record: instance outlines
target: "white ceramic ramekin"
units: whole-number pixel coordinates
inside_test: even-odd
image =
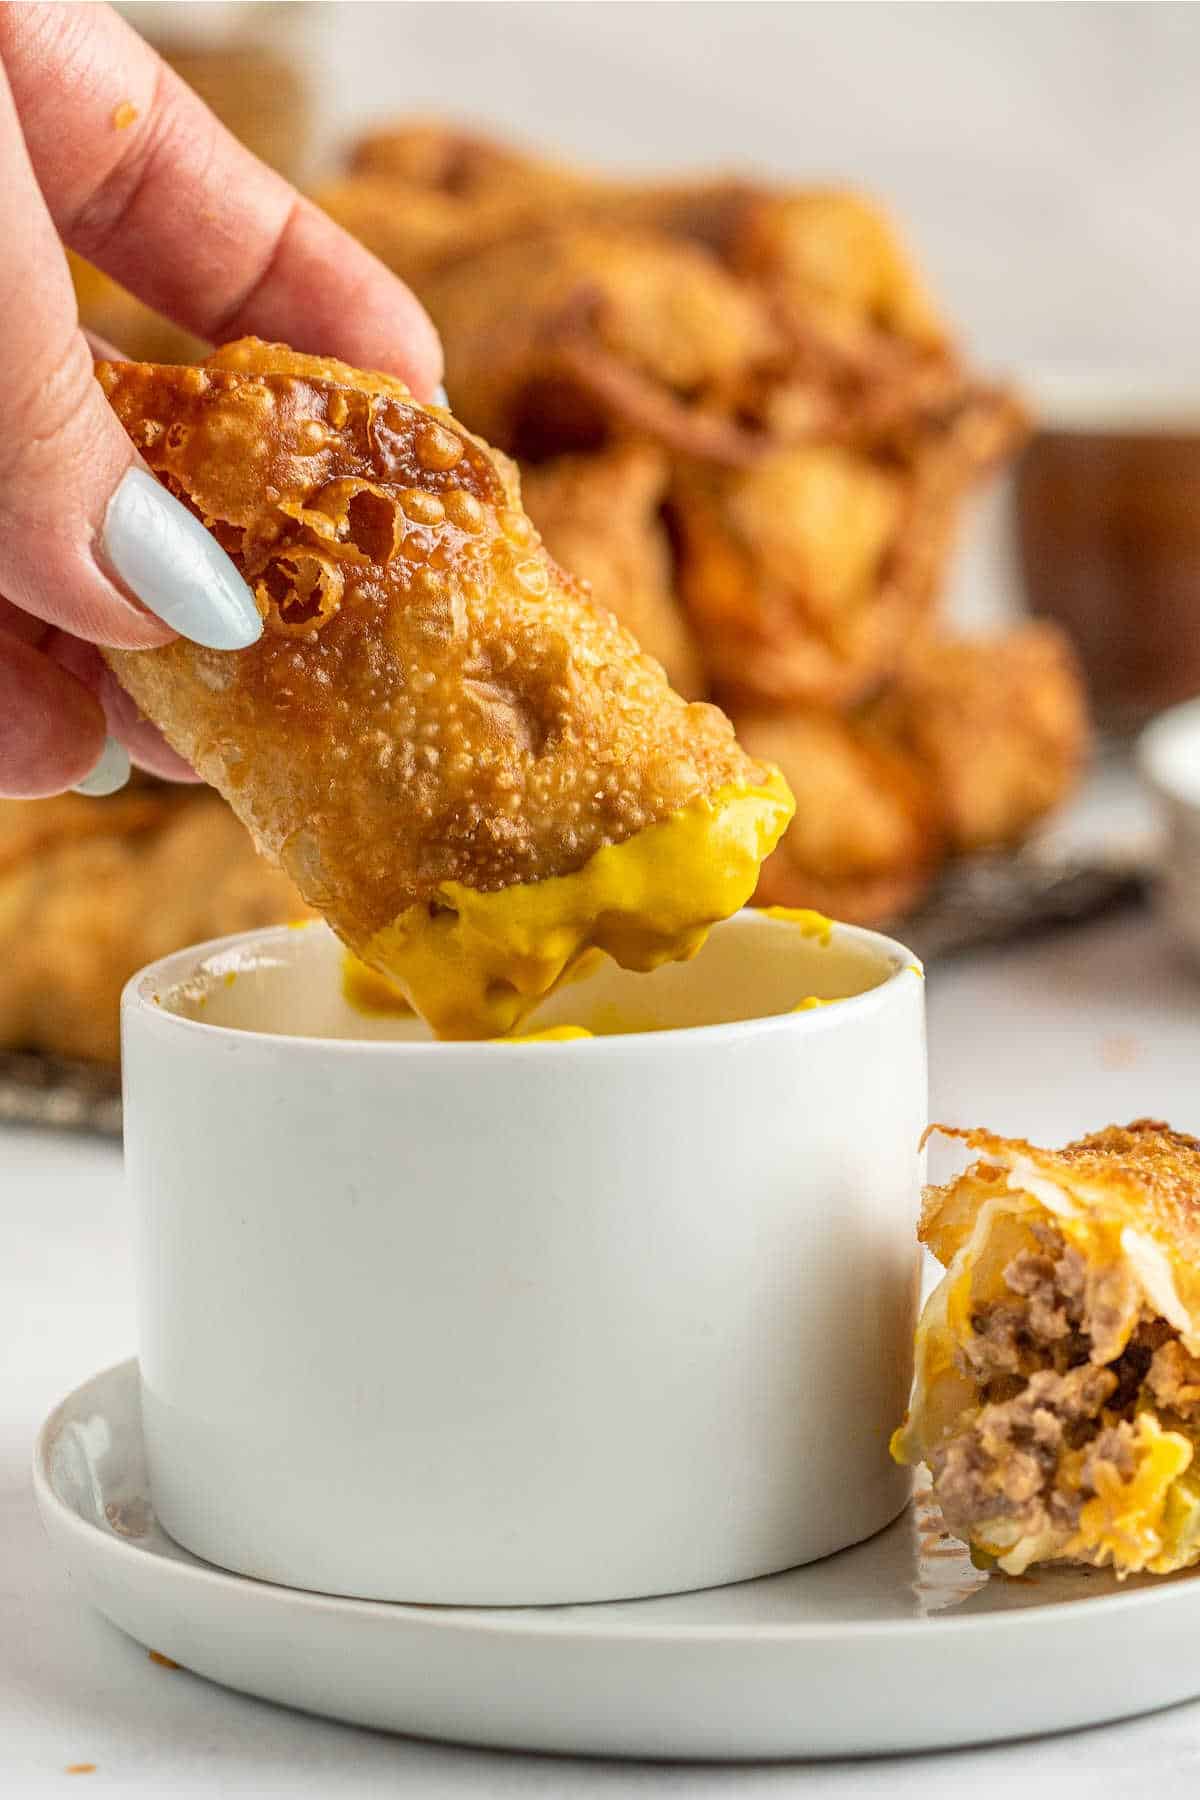
[[[822,1556],[874,1533],[903,1507],[908,1485],[886,1447],[907,1400],[917,1277],[914,1231],[926,1097],[922,977],[902,945],[842,926],[827,945],[790,923],[747,912],[717,929],[694,962],[635,977],[611,967],[553,997],[537,1022],[669,1027],[569,1042],[437,1045],[416,1022],[361,1016],[342,997],[340,948],[323,926],[251,934],[171,956],[132,980],[124,998],[126,1153],[137,1217],[144,1424],[156,1507],[165,1529],[190,1550],[226,1568],[309,1590],[418,1602],[532,1604],[641,1596],[751,1578]],[[851,996],[826,1007],[787,1011],[806,996]]]

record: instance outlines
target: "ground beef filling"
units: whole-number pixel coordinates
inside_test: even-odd
[[[1071,1533],[1103,1467],[1127,1481],[1135,1471],[1133,1413],[1142,1392],[1181,1424],[1200,1425],[1200,1361],[1186,1352],[1172,1328],[1159,1318],[1142,1318],[1120,1357],[1102,1368],[1091,1362],[1085,1259],[1050,1226],[1038,1225],[1038,1249],[1020,1252],[1003,1272],[1009,1298],[992,1303],[972,1317],[972,1338],[958,1352],[961,1370],[979,1384],[983,1404],[968,1428],[936,1450],[932,1459],[935,1492],[949,1528],[966,1540],[1002,1520],[1005,1538]],[[1081,1487],[1064,1490],[1057,1483],[1063,1451],[1085,1449]]]
[[[1088,1359],[1091,1345],[1084,1328],[1086,1292],[1086,1265],[1080,1252],[1065,1245],[1053,1228],[1034,1226],[1040,1249],[1023,1251],[1004,1269],[1005,1284],[1014,1298],[997,1302],[975,1314],[971,1321],[973,1338],[959,1352],[962,1368],[980,1384],[989,1399],[1011,1398],[1033,1374],[1050,1369],[1060,1375]]]

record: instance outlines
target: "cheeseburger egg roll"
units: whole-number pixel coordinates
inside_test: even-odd
[[[710,926],[745,903],[793,808],[779,771],[746,755],[717,708],[683,701],[628,633],[549,557],[521,504],[515,468],[442,409],[417,404],[401,382],[249,339],[223,348],[200,368],[101,363],[102,388],[149,467],[217,536],[255,593],[266,630],[249,649],[219,653],[180,639],[160,649],[106,653],[121,682],[176,749],[225,796],[257,842],[361,959],[390,976],[440,1035],[472,1038],[507,1033],[590,946],[637,970],[695,953]]]
[[[892,1442],[901,1462],[927,1462],[947,1527],[970,1545],[975,1562],[1018,1576],[1033,1564],[1059,1560],[1130,1572],[1168,1573],[1200,1562],[1200,1142],[1149,1119],[1110,1127],[1054,1152],[980,1131],[952,1132],[980,1156],[956,1181],[927,1190],[920,1236],[947,1269],[918,1322],[916,1382],[910,1414]]]

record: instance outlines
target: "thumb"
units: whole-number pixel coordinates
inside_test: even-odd
[[[35,618],[92,642],[125,648],[157,646],[177,632],[215,648],[236,649],[256,640],[262,627],[252,595],[228,557],[191,514],[143,468],[94,377],[91,353],[80,330],[65,257],[31,170],[4,73],[0,67],[0,239],[6,247],[0,271],[0,480],[0,594]]]
[[[252,594],[227,555],[193,515],[144,468],[96,382],[89,346],[75,330],[36,400],[5,389],[4,350],[0,356],[0,589],[13,604],[40,620],[96,644],[140,649],[162,644],[178,633],[218,650],[242,648],[260,636],[261,622]]]

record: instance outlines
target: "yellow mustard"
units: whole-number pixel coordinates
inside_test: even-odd
[[[524,1044],[539,1042],[557,1042],[591,1038],[595,1035],[584,1027],[570,1025],[563,1025],[526,1034],[499,1038],[492,1040],[498,1043]]]
[[[388,973],[439,1037],[487,1038],[508,1035],[590,947],[605,951],[624,967],[642,972],[696,954],[713,924],[737,911],[753,894],[760,867],[791,819],[795,804],[783,778],[776,771],[762,788],[729,788],[694,801],[663,822],[597,852],[573,874],[481,893],[454,881],[440,884],[432,904],[414,904],[360,948],[364,961]]]
[[[780,906],[770,906],[761,909],[765,916],[796,925],[804,935],[815,938],[823,947],[830,943],[835,922],[813,909],[791,908]]]
[[[348,949],[344,953],[342,967],[342,986],[343,994],[348,1003],[361,1013],[376,1016],[412,1016],[413,1009],[402,991],[383,974],[365,964]]]

